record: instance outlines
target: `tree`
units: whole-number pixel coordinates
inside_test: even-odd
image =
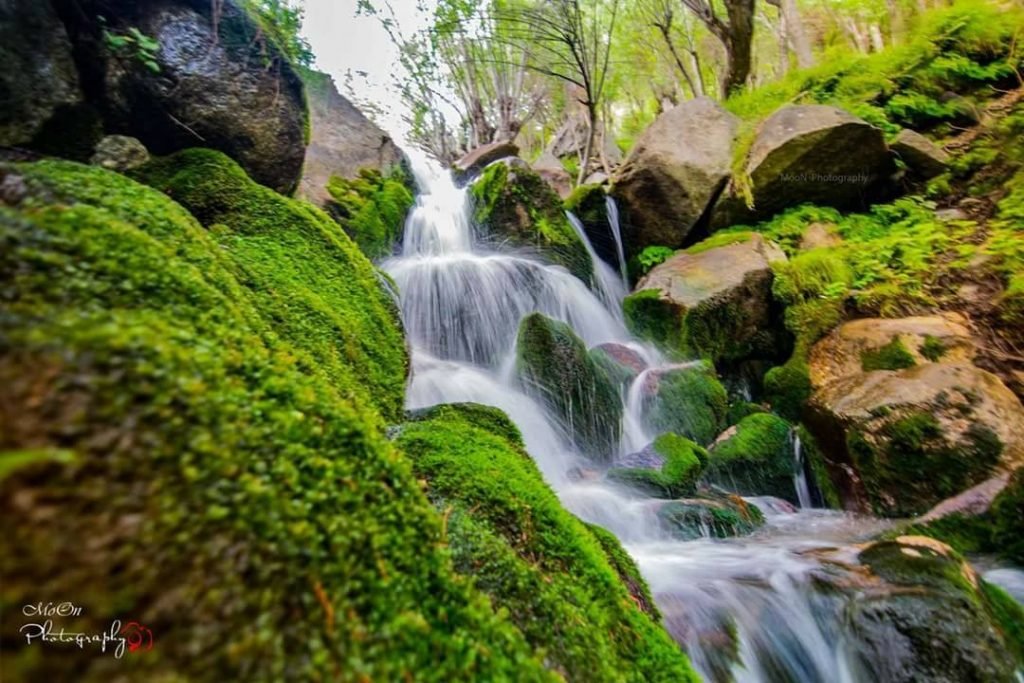
[[[582,0],[549,0],[507,9],[503,12],[510,30],[509,37],[514,44],[534,47],[527,65],[532,70],[568,84],[575,92],[576,98],[586,112],[586,134],[583,141],[577,182],[582,183],[587,174],[593,152],[596,132],[608,75],[611,49],[620,0],[591,0],[584,8]]]
[[[721,82],[722,97],[726,97],[743,89],[750,75],[752,62],[752,44],[754,28],[754,8],[755,0],[724,0],[726,19],[718,15],[710,0],[681,0],[682,4],[692,12],[701,21],[723,46],[726,54],[726,69]]]

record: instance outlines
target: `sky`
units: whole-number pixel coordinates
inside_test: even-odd
[[[358,105],[360,100],[372,102],[379,110],[371,113],[375,120],[399,140],[404,139],[407,126],[402,120],[403,107],[393,85],[395,71],[398,67],[398,52],[376,16],[356,16],[358,0],[296,0],[296,4],[304,7],[305,15],[303,33],[310,44],[316,57],[315,68],[333,76],[343,94],[349,95],[345,88],[346,74],[351,74],[351,83]],[[403,31],[413,30],[422,25],[424,14],[417,11],[417,6],[429,6],[435,4],[430,0],[391,0],[396,18]]]

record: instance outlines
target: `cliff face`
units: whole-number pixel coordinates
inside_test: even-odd
[[[372,122],[339,92],[330,76],[310,70],[302,70],[301,75],[305,84],[310,115],[311,132],[298,194],[302,197],[320,206],[331,199],[326,187],[332,175],[350,179],[357,176],[360,169],[369,168],[385,171],[402,163],[403,155],[387,133]]]

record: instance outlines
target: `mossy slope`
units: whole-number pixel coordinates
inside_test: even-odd
[[[610,534],[593,531],[564,509],[517,438],[507,436],[514,428],[498,410],[464,403],[428,409],[403,426],[395,444],[411,459],[416,475],[426,480],[429,495],[448,520],[447,534],[457,569],[473,577],[474,583],[504,609],[547,663],[571,680],[602,681],[679,681],[696,680],[681,652],[645,612],[651,604],[649,592]],[[635,595],[629,594],[618,573],[625,572],[635,586]],[[506,421],[507,429],[493,430],[494,421]]]

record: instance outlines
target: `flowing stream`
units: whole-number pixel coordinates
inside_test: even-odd
[[[471,401],[503,409],[521,430],[526,447],[565,506],[580,517],[609,529],[619,537],[648,581],[671,634],[688,653],[699,672],[708,681],[874,681],[855,654],[834,596],[827,597],[813,588],[817,578],[842,566],[843,549],[884,529],[883,521],[812,509],[798,439],[794,436],[794,485],[802,505],[799,510],[781,501],[752,499],[766,513],[766,526],[754,535],[735,539],[674,540],[660,527],[653,509],[657,502],[573,472],[594,467],[579,456],[555,418],[517,384],[514,367],[516,333],[521,317],[535,310],[570,325],[589,347],[611,342],[627,346],[655,368],[664,362],[655,349],[634,340],[624,326],[619,305],[626,289],[621,255],[618,272],[595,255],[579,222],[570,217],[595,263],[593,290],[563,268],[545,263],[537,255],[483,246],[474,239],[469,193],[457,187],[448,173],[422,160],[414,160],[414,170],[421,192],[406,224],[402,252],[381,264],[399,286],[402,313],[412,349],[413,377],[406,402],[411,410],[436,404]],[[645,429],[639,395],[645,371],[623,395],[624,415],[620,455],[640,450],[656,436]],[[1020,572],[997,570],[1004,584],[1020,581]],[[611,216],[618,254],[623,254],[616,215]]]

